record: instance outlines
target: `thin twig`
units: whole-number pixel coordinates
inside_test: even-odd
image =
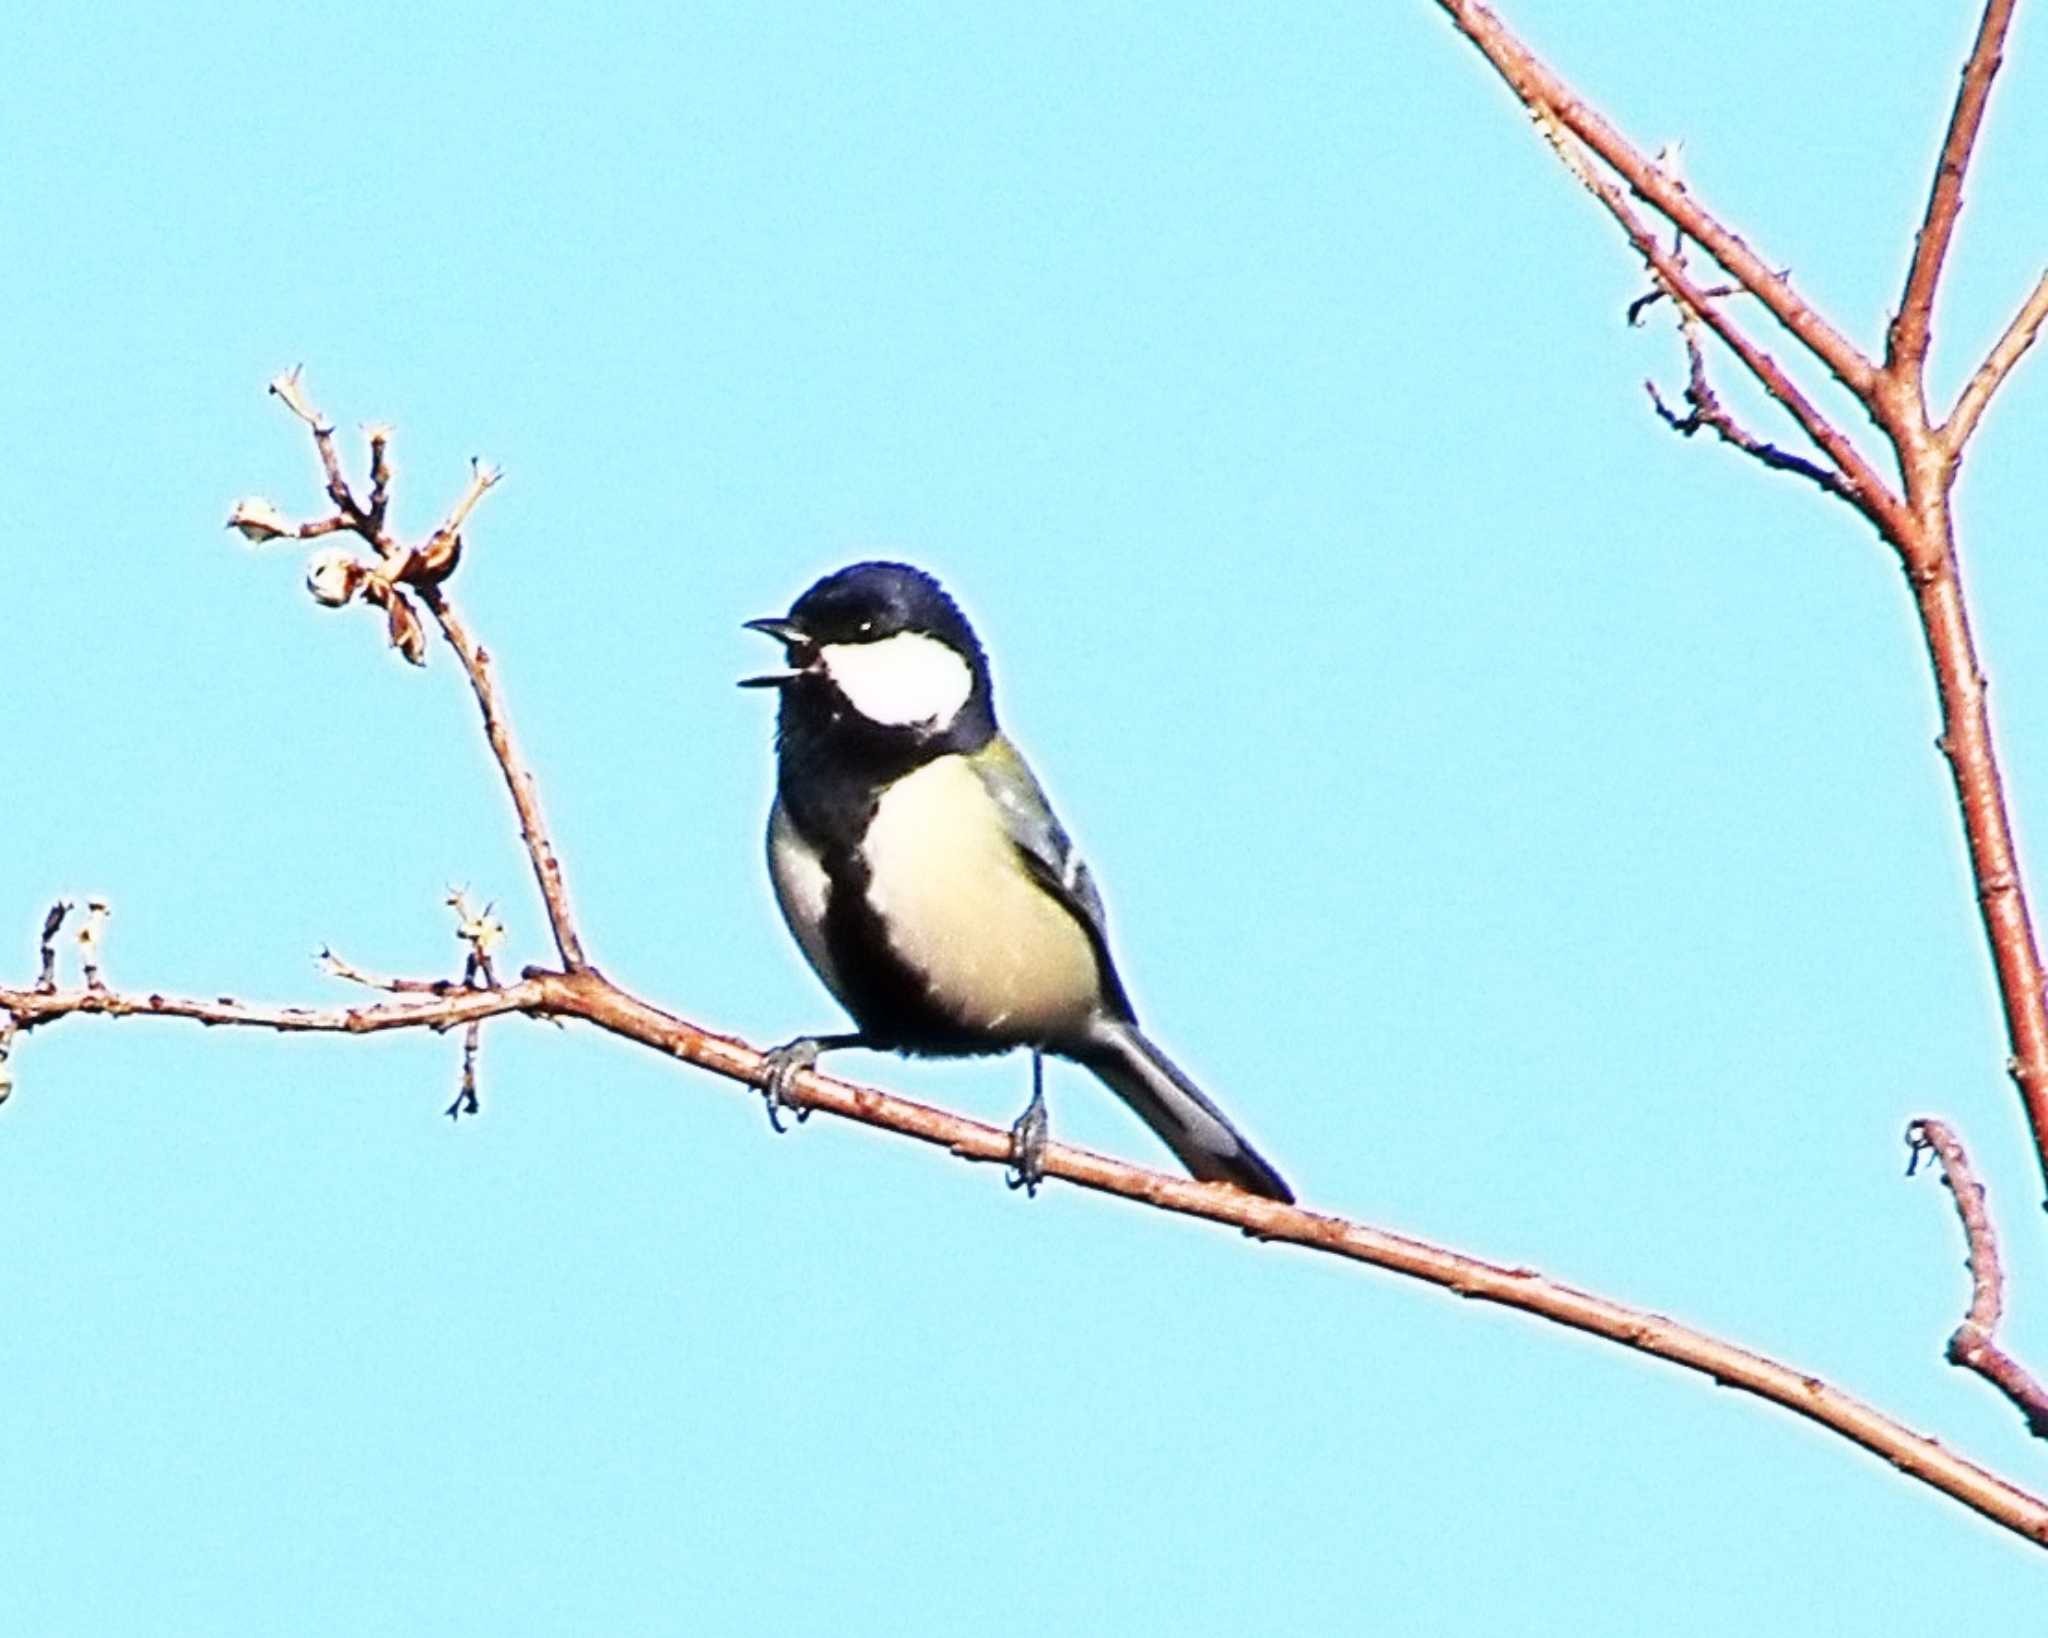
[[[477,1088],[477,1061],[480,1049],[481,1023],[471,1022],[465,1031],[461,1075],[457,1097],[444,1112],[451,1121],[478,1114],[480,1110],[480,1100]]]
[[[367,429],[372,484],[366,519],[372,530],[381,533],[387,520],[392,478],[389,451],[392,435],[390,427],[379,424]]]
[[[1966,1264],[1972,1280],[1972,1299],[1965,1316],[1949,1340],[1945,1354],[1951,1363],[1979,1374],[2001,1391],[2023,1415],[2033,1436],[2048,1439],[2048,1389],[1995,1343],[1994,1336],[2003,1311],[2003,1279],[1985,1191],[1976,1178],[1962,1144],[1948,1124],[1928,1117],[1910,1122],[1906,1134],[1911,1155],[1909,1174],[1924,1152],[1936,1154],[1942,1179],[1952,1194],[1966,1237]]]
[[[60,900],[54,903],[46,915],[41,931],[40,948],[40,974],[36,988],[43,993],[53,992],[56,987],[57,936],[67,915],[73,906],[69,901]]]
[[[1900,308],[1888,330],[1886,368],[1893,376],[1918,383],[1930,343],[1932,313],[1936,292],[1962,202],[1962,184],[1983,118],[1992,82],[2001,63],[2003,44],[2017,0],[1988,0],[1969,57],[1966,61],[1903,291]]]
[[[1770,468],[1802,476],[1832,494],[1853,503],[1854,499],[1839,473],[1761,439],[1740,424],[1719,400],[1707,378],[1704,357],[1698,335],[1698,319],[1688,310],[1680,308],[1680,327],[1688,357],[1688,380],[1685,395],[1690,412],[1682,416],[1667,406],[1654,381],[1644,382],[1658,417],[1682,436],[1690,437],[1705,428],[1727,443]]]
[[[1947,422],[1934,434],[1952,461],[1960,455],[1998,388],[2034,343],[2048,319],[2048,271],[2044,273],[1983,362],[1965,385]]]
[[[421,586],[418,593],[464,668],[480,710],[487,739],[509,792],[562,962],[572,972],[589,966],[571,910],[565,878],[541,811],[537,783],[517,744],[493,675],[489,653],[474,641],[439,586]]]
[[[465,987],[452,980],[412,978],[375,974],[355,966],[328,948],[323,948],[318,959],[323,969],[333,976],[369,988],[390,993],[447,995]]]
[[[291,1033],[369,1034],[393,1029],[424,1028],[441,1031],[472,1020],[535,1010],[543,994],[530,980],[503,989],[454,989],[433,998],[348,1008],[252,1004],[227,996],[211,999],[88,989],[52,992],[0,988],[0,1009],[10,1013],[22,1032],[78,1015],[175,1018],[216,1026],[249,1026]]]
[[[326,493],[348,525],[381,550],[387,549],[380,530],[359,506],[344,475],[334,443],[334,424],[309,402],[302,381],[303,366],[296,366],[272,380],[268,390],[282,401],[289,411],[307,426],[313,438],[324,475]]]
[[[1546,109],[1627,183],[1630,188],[1708,252],[1736,282],[1752,294],[1853,393],[1862,397],[1877,372],[1875,364],[1792,290],[1788,281],[1694,199],[1683,184],[1634,147],[1512,35],[1490,9],[1471,0],[1436,0],[1457,28],[1483,54],[1526,107]]]
[[[1660,242],[1629,205],[1616,184],[1593,168],[1564,127],[1556,109],[1534,102],[1529,106],[1540,130],[1569,169],[1616,220],[1631,245],[1672,298],[1715,332],[1777,403],[1791,415],[1840,472],[1844,483],[1835,490],[1866,516],[1887,540],[1901,540],[1911,524],[1898,498],[1840,430],[1826,419],[1777,362],[1751,339],[1694,282],[1679,257]]]
[[[269,388],[312,433],[337,515],[319,533],[345,528],[367,541],[385,560],[362,588],[387,609],[391,641],[415,664],[423,659],[416,620],[401,585],[408,585],[432,613],[467,674],[484,721],[487,738],[510,793],[559,955],[568,971],[581,971],[589,966],[570,906],[565,877],[540,808],[537,786],[515,742],[484,648],[472,641],[439,582],[453,570],[461,528],[478,501],[501,479],[500,471],[473,460],[470,482],[443,525],[423,546],[404,546],[389,538],[382,525],[389,494],[389,433],[380,427],[372,432],[373,502],[368,510],[358,504],[335,453],[332,422],[311,403],[298,367],[274,379]]]
[[[1626,310],[1626,321],[1632,327],[1640,327],[1648,311],[1659,302],[1670,298],[1670,292],[1659,285],[1632,301]],[[1723,299],[1749,293],[1740,286],[1733,284],[1721,284],[1700,290],[1698,294],[1705,300]]]

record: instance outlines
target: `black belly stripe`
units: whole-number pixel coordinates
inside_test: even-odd
[[[865,863],[854,849],[827,849],[821,857],[829,882],[823,934],[845,1002],[860,1027],[877,1045],[901,1052],[935,1056],[982,1055],[1001,1052],[1018,1043],[992,1039],[984,1032],[966,1029],[937,1005],[924,979],[898,956],[868,898],[871,876]]]
[[[922,977],[896,953],[869,899],[872,876],[859,850],[888,786],[939,754],[972,754],[994,736],[994,719],[984,697],[979,710],[965,711],[947,734],[936,741],[860,724],[818,691],[798,685],[785,693],[778,729],[779,789],[788,820],[815,851],[828,881],[822,935],[842,1001],[864,1033],[878,1046],[907,1053],[938,1056],[990,1055],[1028,1043],[968,1028],[938,1004]],[[1127,1009],[1104,950],[1099,950],[1107,989],[1120,1015]]]

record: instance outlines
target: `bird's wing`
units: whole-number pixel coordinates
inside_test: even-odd
[[[1106,910],[1091,874],[1027,764],[1007,739],[999,735],[968,759],[999,811],[1009,837],[1029,873],[1085,926],[1095,947],[1102,972],[1105,1004],[1112,1013],[1129,1019],[1134,1014],[1114,966],[1108,947]]]

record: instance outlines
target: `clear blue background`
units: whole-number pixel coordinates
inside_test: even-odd
[[[1939,1111],[1972,1142],[2006,1233],[2016,1349],[2048,1365],[2048,1254],[1919,647],[1899,573],[1843,508],[1653,421],[1640,382],[1681,380],[1672,334],[1621,322],[1644,278],[1479,60],[1421,0],[1404,6],[449,8],[40,9],[10,24],[0,306],[6,972],[22,983],[53,896],[109,895],[116,983],[286,1000],[347,999],[309,960],[323,942],[383,970],[453,972],[447,885],[498,899],[520,962],[548,952],[512,823],[454,666],[403,667],[365,614],[311,605],[298,551],[252,552],[220,527],[237,494],[315,511],[311,450],[262,385],[299,360],[355,460],[363,421],[397,424],[401,524],[429,528],[479,452],[510,470],[476,523],[456,592],[500,663],[599,963],[647,995],[762,1042],[836,1019],[777,922],[760,869],[770,703],[731,686],[764,655],[740,626],[856,555],[903,554],[944,574],[993,644],[1002,709],[1096,864],[1144,1013],[1317,1204],[1549,1272],[1795,1361],[2038,1488],[2048,1468],[2008,1407],[1939,1359],[1965,1290],[1948,1197],[1901,1175],[1906,1118]],[[1422,1288],[1056,1188],[1028,1204],[980,1169],[822,1120],[776,1141],[751,1096],[594,1035],[511,1021],[486,1034],[483,1118],[451,1128],[454,1040],[313,1041],[72,1022],[31,1038],[0,1125],[0,1594],[19,1632],[1910,1632],[1966,1607],[1990,1631],[2039,1622],[2039,1554],[1832,1437],[1668,1368]],[[1895,297],[1972,9],[1515,3],[1510,20],[1647,148],[1682,136],[1692,183],[1866,345]],[[2048,555],[2040,528],[2048,365],[2035,360],[1986,422],[1961,494],[1971,585],[2023,836],[2048,806]],[[2047,259],[2048,40],[2023,20],[1984,141],[1936,339],[1951,394]],[[850,1060],[844,1069],[1001,1121],[1024,1097],[1024,1067]],[[1150,1137],[1082,1075],[1055,1081],[1062,1135],[1154,1161]]]

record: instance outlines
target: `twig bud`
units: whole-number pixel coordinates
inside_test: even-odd
[[[225,526],[239,531],[247,541],[258,544],[296,535],[295,528],[275,504],[262,497],[246,497],[236,502]]]
[[[367,572],[346,548],[332,547],[316,553],[309,561],[306,578],[307,589],[316,601],[330,607],[340,607],[349,602],[361,588]]]
[[[269,382],[269,391],[280,399],[292,413],[316,431],[324,433],[332,430],[310,403],[305,394],[301,381],[302,365],[296,365]]]

